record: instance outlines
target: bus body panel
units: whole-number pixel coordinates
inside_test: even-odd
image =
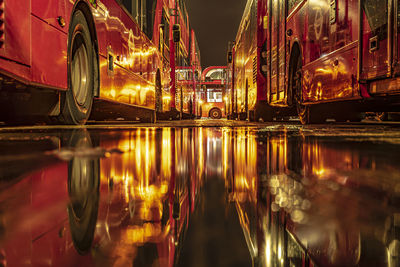
[[[67,51],[68,35],[52,26],[46,23],[34,16],[32,16],[31,28],[32,36],[32,63],[31,68],[32,76],[31,81],[34,83],[53,87],[66,90],[68,88],[67,75]]]
[[[28,83],[29,80],[30,82],[31,76],[31,69],[29,66],[23,65],[20,64],[10,60],[3,58],[0,57],[0,76],[3,75],[10,77],[17,80],[21,82]]]
[[[236,38],[235,53],[232,53],[233,59],[232,65],[230,65],[235,67],[232,71],[233,76],[232,83],[233,90],[231,96],[234,113],[246,113],[255,109],[256,105],[259,101],[266,101],[268,96],[268,87],[269,83],[266,76],[261,73],[261,67],[266,64],[260,56],[263,51],[269,46],[268,31],[269,26],[268,23],[269,19],[267,9],[267,0],[257,1],[250,0],[247,4]]]
[[[0,48],[0,58],[13,61],[24,66],[30,66],[31,62],[31,36],[30,32],[31,26],[31,10],[30,1],[28,1],[23,5],[18,1],[8,0],[3,2],[4,12],[2,15],[4,20],[4,33],[0,40],[4,41],[4,45]],[[30,78],[25,71],[20,72],[20,67],[14,68],[10,66],[14,65],[5,63],[0,65],[0,70],[6,70],[7,72],[17,76],[22,76],[25,80]]]
[[[303,102],[316,102],[329,100],[338,101],[336,100],[349,99],[360,96],[357,81],[357,66],[355,58],[357,57],[357,43],[355,43],[345,47],[341,50],[323,57],[303,67]]]
[[[96,25],[99,42],[100,58],[100,97],[104,99],[150,108],[154,108],[155,102],[155,74],[157,68],[161,68],[156,48],[140,29],[136,22],[132,18],[130,14],[113,0],[105,1],[105,6],[99,6],[100,13],[108,14],[103,18],[98,16]],[[113,57],[113,71],[109,67],[109,57]],[[104,24],[101,19],[105,19]]]
[[[73,8],[73,3],[67,0],[29,0],[30,3],[31,1],[32,9],[31,11],[33,16],[40,18],[44,22],[56,28],[65,33],[68,33],[69,26],[70,20],[65,18],[70,18],[71,13]],[[65,26],[61,26],[58,19],[60,17],[64,18]]]
[[[330,100],[336,101],[338,100],[351,99],[360,95],[357,80],[357,67],[358,63],[357,56],[358,51],[357,46],[358,45],[357,38],[358,33],[357,24],[357,16],[349,17],[348,13],[353,14],[358,10],[355,1],[337,1],[331,5],[337,4],[344,10],[335,15],[330,14],[330,2],[323,3],[314,1],[311,1],[303,7],[307,14],[307,22],[304,24],[306,28],[306,37],[301,38],[306,41],[303,52],[305,65],[303,68],[303,102],[314,102]],[[293,22],[297,21],[299,18],[294,17]]]
[[[163,0],[160,9],[160,20],[161,24],[157,26],[159,26],[158,42],[161,53],[163,69],[162,70],[163,75],[162,82],[162,87],[161,98],[162,107],[159,108],[159,111],[163,113],[170,111],[172,104],[172,85],[174,84],[172,80],[172,67],[171,67],[174,62],[171,63],[171,45],[170,37],[171,25],[173,22],[168,10],[170,10],[170,1]],[[164,40],[160,41],[161,36]]]
[[[272,0],[271,27],[271,36],[270,34],[271,42],[271,52],[272,50],[271,59],[271,100],[274,102],[281,102],[285,97],[285,89],[286,67],[285,69],[286,61],[286,44],[285,3],[284,1]]]
[[[254,109],[257,99],[257,68],[258,64],[257,45],[257,36],[256,32],[257,26],[257,1],[250,0],[247,4],[238,33],[236,43],[239,44],[236,50],[235,59],[236,63],[235,80],[235,90],[237,87],[240,91],[237,96],[238,113],[247,113],[247,111]]]

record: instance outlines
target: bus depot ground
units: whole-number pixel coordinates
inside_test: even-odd
[[[360,123],[341,123],[329,122],[318,125],[302,125],[296,120],[262,123],[205,119],[203,120],[163,121],[152,124],[117,122],[91,122],[84,126],[41,125],[12,127],[0,126],[0,257],[7,266],[20,266],[28,261],[33,267],[45,263],[52,266],[167,266],[172,262],[176,266],[287,266],[379,266],[398,266],[398,222],[400,191],[400,124],[396,122],[381,122],[366,119]],[[97,172],[97,182],[72,182]],[[95,219],[74,221],[74,209],[80,210],[75,215],[84,217],[86,213]],[[94,231],[90,239],[77,229],[90,229]],[[75,176],[74,167],[86,171]],[[81,210],[76,200],[86,203]],[[310,265],[301,265],[304,259]]]

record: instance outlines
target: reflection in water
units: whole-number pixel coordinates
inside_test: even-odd
[[[108,258],[110,264],[127,264],[133,260],[135,265],[151,266],[156,263],[162,266],[172,266],[181,247],[188,227],[190,215],[194,210],[198,188],[201,183],[201,173],[195,171],[202,168],[202,163],[195,159],[203,157],[197,154],[199,150],[195,145],[199,129],[164,129],[160,130],[148,129],[138,129],[133,131],[123,132],[119,138],[108,141],[100,142],[102,147],[113,147],[121,149],[125,153],[121,156],[115,155],[101,160],[101,172],[102,194],[108,191],[108,197],[103,210],[106,211],[102,218],[98,220],[98,227],[110,238],[101,240],[97,251]],[[129,257],[125,254],[129,248]]]
[[[70,201],[68,205],[68,215],[72,241],[79,254],[86,254],[90,249],[93,241],[98,212],[99,198],[99,160],[85,157],[73,157],[68,164],[68,190]],[[79,150],[91,149],[93,146],[89,134],[86,132],[78,132],[71,135],[69,146]]]
[[[232,170],[226,169],[226,182],[231,201],[235,203],[250,253],[256,266],[309,266],[313,265],[330,266],[399,266],[400,251],[398,227],[400,191],[400,172],[393,157],[396,153],[396,148],[382,144],[376,149],[376,144],[356,144],[349,142],[302,136],[284,133],[257,133],[253,131],[236,131],[231,135],[227,134],[223,136],[233,145],[226,146],[225,150],[232,149],[233,157],[225,156],[225,165],[230,165]],[[252,151],[253,158],[246,158],[247,151]],[[230,152],[224,151],[224,156]]]
[[[46,153],[42,155],[56,155],[48,166],[27,175],[23,175],[20,182],[15,184],[11,183],[9,189],[1,193],[1,209],[4,219],[3,229],[6,234],[1,237],[1,243],[8,264],[19,266],[24,262],[29,262],[34,265],[44,262],[54,265],[70,265],[73,261],[84,262],[90,265],[123,265],[150,266],[156,264],[162,266],[172,266],[177,259],[189,224],[190,215],[195,209],[204,169],[204,152],[200,148],[202,140],[202,129],[136,129],[129,131],[117,131],[105,135],[83,131],[71,133],[66,142],[61,142],[60,153]],[[24,255],[14,248],[32,242],[32,246],[23,248]],[[83,256],[74,255],[73,248]],[[17,192],[15,199],[9,197]],[[112,153],[108,151],[121,151],[121,153]],[[199,146],[194,140],[201,140]],[[59,253],[53,254],[55,248]],[[66,158],[66,162],[59,161]]]
[[[229,237],[232,244],[237,240],[243,240],[255,266],[398,266],[400,253],[399,229],[400,221],[400,170],[397,163],[398,148],[392,144],[367,142],[359,143],[343,138],[305,136],[298,132],[284,128],[278,131],[263,131],[252,128],[169,128],[157,129],[140,128],[128,130],[105,132],[80,130],[74,132],[36,137],[32,142],[44,142],[44,146],[37,150],[36,158],[21,151],[5,150],[7,155],[0,159],[1,180],[0,203],[0,256],[8,266],[38,265],[69,266],[77,264],[91,266],[176,266],[180,259],[187,264],[187,243],[195,244],[192,255],[210,257],[209,261],[202,260],[203,265],[210,265],[218,254],[232,246],[216,246],[210,237],[202,233],[208,230],[198,225],[203,213],[211,216],[208,220],[219,227],[234,224],[225,217],[232,204],[241,227]],[[206,195],[203,188],[215,192],[219,182],[225,185],[225,191]],[[22,166],[18,171],[7,171],[7,164]],[[204,210],[219,208],[216,215]],[[219,199],[226,201],[220,206]]]

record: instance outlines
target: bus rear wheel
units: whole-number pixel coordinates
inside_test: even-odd
[[[209,113],[209,117],[212,119],[220,119],[222,117],[222,113],[220,109],[216,108],[212,108],[214,109],[211,109]]]
[[[95,52],[88,25],[84,15],[80,10],[77,10],[73,16],[70,28],[68,54],[68,90],[63,94],[60,119],[63,123],[70,124],[85,124],[91,112],[95,82],[95,62],[97,63]]]

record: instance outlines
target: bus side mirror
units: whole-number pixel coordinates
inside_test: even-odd
[[[228,52],[228,54],[227,59],[228,63],[232,63],[233,57],[232,52]]]
[[[173,27],[173,39],[174,43],[179,43],[181,38],[181,34],[180,25],[178,24],[174,24]]]

